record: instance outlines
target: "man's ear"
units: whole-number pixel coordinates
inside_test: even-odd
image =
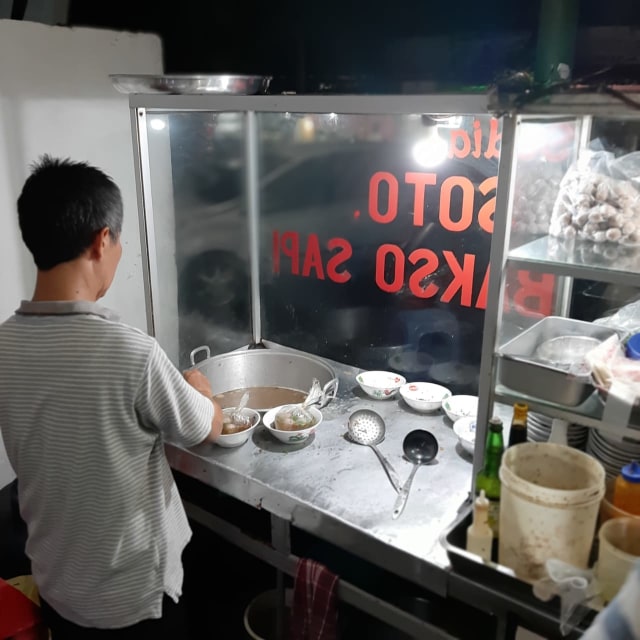
[[[92,242],[89,248],[91,259],[101,259],[108,244],[110,239],[109,227],[105,227],[96,233]]]

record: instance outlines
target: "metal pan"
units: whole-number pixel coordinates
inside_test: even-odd
[[[334,370],[322,359],[312,356],[269,349],[260,349],[232,352],[211,357],[209,346],[201,346],[190,352],[191,365],[200,370],[209,380],[214,396],[240,389],[265,388],[292,389],[306,394],[310,389],[314,379],[318,380],[323,389],[320,407],[326,406],[338,393],[338,380]],[[250,401],[248,407],[263,412],[285,403],[281,402],[265,403],[257,406]],[[197,362],[197,356],[204,354],[204,359]]]
[[[547,401],[566,406],[578,406],[595,391],[587,371],[584,375],[573,375],[564,368],[540,360],[536,354],[538,348],[544,343],[556,337],[585,336],[602,341],[617,332],[611,329],[597,324],[561,317],[551,316],[544,318],[499,349],[497,362],[498,376],[500,383],[509,388]]]

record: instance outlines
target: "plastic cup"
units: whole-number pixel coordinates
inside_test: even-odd
[[[596,576],[600,584],[602,597],[605,602],[610,602],[620,590],[633,566],[640,558],[640,520],[633,518],[616,518],[608,520],[599,530],[599,546]]]

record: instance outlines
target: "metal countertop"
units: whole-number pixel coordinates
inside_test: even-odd
[[[328,360],[340,381],[339,396],[323,409],[323,422],[307,442],[300,445],[286,445],[275,440],[262,425],[257,428],[247,443],[238,448],[226,449],[205,443],[189,451],[167,444],[167,456],[173,468],[244,502],[264,509],[300,528],[441,595],[446,595],[448,558],[439,538],[456,518],[468,496],[471,484],[472,459],[458,443],[451,422],[442,410],[434,414],[421,414],[408,407],[399,396],[386,400],[373,400],[362,392],[355,379],[358,369]],[[413,465],[402,456],[402,440],[413,429],[427,429],[437,437],[440,449],[435,462],[418,470],[404,513],[395,521],[392,516],[396,493],[375,453],[368,447],[355,444],[345,438],[347,417],[358,408],[369,408],[379,413],[386,422],[386,438],[378,447],[396,469],[403,483],[408,476]]]

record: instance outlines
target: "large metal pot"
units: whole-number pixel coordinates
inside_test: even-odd
[[[234,390],[264,387],[291,389],[306,393],[310,389],[314,379],[318,380],[323,388],[323,394],[319,406],[323,407],[337,395],[338,380],[334,371],[328,364],[319,358],[303,354],[292,353],[270,349],[261,349],[231,352],[211,357],[209,346],[200,346],[190,353],[191,364],[202,372],[209,380],[214,396]],[[267,411],[274,406],[254,406],[250,400],[249,407],[259,411]],[[205,358],[197,363],[196,358],[200,354],[204,354]]]

